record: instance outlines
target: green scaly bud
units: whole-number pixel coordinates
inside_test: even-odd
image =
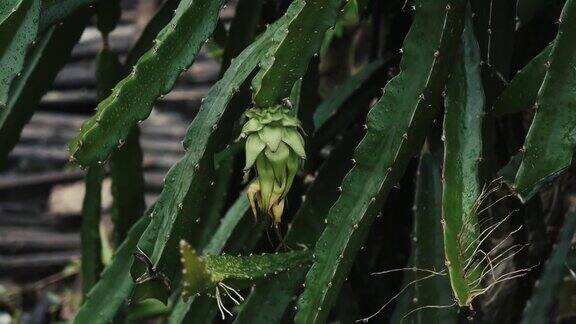
[[[263,109],[253,108],[244,113],[248,119],[242,129],[241,137],[246,139],[246,156],[245,175],[248,176],[251,168],[255,166],[257,178],[249,185],[248,195],[254,216],[260,211],[272,217],[276,225],[280,222],[284,207],[284,200],[291,187],[293,180],[303,161],[306,157],[304,146],[304,140],[299,130],[301,122],[291,114],[291,109],[280,105]]]

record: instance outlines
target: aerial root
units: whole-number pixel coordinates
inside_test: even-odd
[[[231,292],[241,301],[244,301],[245,299],[237,290],[227,285],[222,282],[218,283],[218,284],[226,293],[229,297],[236,305],[240,305],[240,302],[239,302],[229,293]]]
[[[456,301],[455,300],[452,304],[446,305],[426,305],[414,308],[402,317],[400,323],[404,323],[402,322],[408,317],[412,315],[412,314],[424,309],[445,309],[453,307],[457,305]]]
[[[376,316],[381,312],[392,302],[402,295],[403,292],[407,290],[410,286],[414,285],[419,282],[432,278],[440,274],[434,271],[429,270],[430,274],[424,277],[416,279],[410,282],[403,287],[397,294],[392,297],[382,306],[374,313],[367,317],[356,320],[356,322],[367,322],[371,319]],[[383,273],[391,273],[397,271],[406,271],[406,269],[412,270],[415,268],[405,268],[401,269],[396,269],[385,271]],[[446,275],[444,273],[440,275]]]
[[[219,288],[221,288],[224,292],[236,305],[240,305],[240,301],[244,301],[245,299],[237,290],[227,285],[222,282],[219,282],[216,287],[216,291],[215,298],[216,296],[217,305],[223,320],[226,318],[226,314],[233,316],[233,315],[225,306]]]
[[[397,272],[406,271],[423,272],[436,275],[446,275],[446,270],[438,271],[428,269],[424,269],[415,267],[406,267],[404,268],[399,268],[387,270],[371,273],[371,275],[379,275],[393,273]]]
[[[512,248],[509,248],[504,251],[490,260],[490,256],[503,244],[516,233],[522,229],[522,225],[515,230],[511,232],[497,244],[487,253],[486,253],[481,250],[479,250],[480,246],[487,238],[492,232],[491,230],[485,238],[481,239],[472,255],[475,256],[480,253],[484,255],[480,260],[476,260],[476,262],[471,262],[476,258],[470,258],[470,261],[466,264],[465,269],[466,273],[470,273],[478,268],[480,264],[487,260],[490,261],[494,261],[502,256]],[[474,268],[470,268],[473,264]],[[507,219],[505,218],[503,221]],[[495,230],[496,228],[492,229]]]
[[[218,290],[218,285],[216,288],[216,299],[218,308],[221,314],[221,317],[223,321],[226,317],[226,314],[229,314],[230,316],[234,316],[233,315],[224,305],[221,298],[219,288]]]
[[[510,218],[511,214],[509,214],[498,222],[489,226],[485,229],[480,232],[477,239],[470,242],[468,244],[463,251],[465,255],[471,248],[475,248],[471,255],[474,255],[479,250],[481,246],[490,236],[490,235]]]
[[[495,279],[494,269],[496,269],[509,259],[515,256],[522,251],[526,247],[530,244],[517,244],[511,246],[507,249],[492,259],[488,258],[487,259],[490,266],[486,265],[482,270],[481,274],[481,278],[488,274],[486,270],[490,270],[492,274],[492,278]],[[492,264],[493,262],[497,262],[496,265]],[[500,259],[502,260],[497,260]]]
[[[522,277],[529,273],[529,272],[540,264],[537,264],[530,267],[520,269],[511,271],[500,276],[486,287],[472,292],[471,294],[474,296],[478,296],[483,294],[495,286],[503,282],[511,280]]]

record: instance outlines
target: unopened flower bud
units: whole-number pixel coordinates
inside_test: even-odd
[[[254,216],[259,211],[272,217],[276,225],[280,223],[285,203],[285,198],[288,193],[294,178],[299,169],[302,162],[306,157],[304,146],[304,140],[299,130],[300,126],[298,119],[291,114],[291,109],[279,105],[271,108],[262,109],[252,108],[245,113],[248,118],[242,129],[241,137],[246,138],[246,164],[244,169],[247,177],[252,167],[256,168],[256,178],[249,187],[248,195]]]

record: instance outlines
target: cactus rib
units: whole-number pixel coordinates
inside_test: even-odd
[[[144,187],[143,169],[142,168],[143,155],[139,140],[140,132],[138,127],[134,126],[120,149],[112,154],[110,166],[112,183],[113,207],[111,217],[114,223],[114,240],[118,244],[124,240],[127,232],[131,227],[145,212]]]
[[[132,127],[142,120],[148,117],[151,111],[153,102],[156,98],[170,91],[179,75],[191,65],[202,45],[212,32],[218,18],[218,12],[225,0],[200,0],[196,1],[184,0],[180,4],[172,20],[159,34],[153,47],[140,58],[129,75],[117,84],[110,96],[99,104],[95,115],[83,124],[80,132],[70,144],[71,157],[83,165],[87,165],[100,161],[106,160],[112,150],[126,138]]]
[[[326,1],[306,0],[303,9],[287,28],[285,36],[264,67],[255,78],[262,87],[258,86],[254,87],[253,99],[257,108],[266,108],[279,104],[283,98],[288,98],[295,82],[303,76],[313,55],[318,52],[326,31],[333,26],[336,21],[343,0],[330,0]]]
[[[535,106],[537,110],[524,144],[522,161],[515,179],[513,187],[522,201],[526,201],[538,191],[539,187],[560,173],[571,164],[574,147],[576,143],[576,130],[573,125],[576,115],[576,98],[573,94],[573,90],[576,86],[576,43],[572,40],[576,39],[576,1],[568,0],[565,4],[559,22],[559,28],[557,36],[553,43],[550,56],[546,63],[548,70],[538,94]]]
[[[101,252],[100,224],[101,214],[101,199],[102,181],[105,175],[105,170],[103,166],[95,166],[88,169],[85,179],[85,194],[82,209],[81,241],[82,253],[81,267],[82,281],[82,289],[84,297],[89,292],[99,279],[103,267]]]
[[[545,62],[550,58],[551,46],[548,46],[525,66],[513,79],[504,91],[500,95],[497,99],[494,105],[494,112],[499,115],[519,112],[531,108],[536,100],[538,93],[547,70]]]
[[[478,165],[482,152],[482,119],[485,102],[480,71],[480,57],[478,44],[474,36],[471,15],[468,15],[462,38],[462,47],[454,65],[454,69],[447,83],[444,124],[445,147],[444,152],[442,212],[445,256],[451,284],[457,301],[460,306],[468,306],[480,284],[480,268],[472,264],[479,240],[477,210],[480,198],[480,185],[478,173]]]
[[[10,89],[15,80],[19,77],[25,63],[26,53],[36,39],[40,12],[40,0],[21,0],[16,3],[9,1],[0,8],[0,25],[0,118],[6,113],[6,109],[10,93]]]
[[[331,209],[327,217],[328,225],[315,246],[315,260],[306,277],[306,287],[298,302],[298,312],[295,319],[296,323],[313,323],[325,320],[355,256],[367,234],[369,228],[389,191],[402,175],[410,158],[419,150],[436,110],[435,100],[439,98],[448,72],[448,68],[461,33],[465,1],[416,1],[414,22],[403,44],[404,57],[401,62],[401,72],[386,85],[384,95],[369,113],[367,123],[367,134],[356,149],[354,159],[356,163],[342,183],[340,197]]]
[[[36,43],[27,58],[21,77],[17,79],[11,91],[8,108],[0,111],[0,167],[5,164],[8,154],[18,141],[22,129],[32,116],[41,98],[51,85],[58,72],[67,61],[73,47],[80,37],[88,20],[89,11],[81,11],[54,27],[45,32]]]
[[[133,46],[127,56],[124,65],[128,67],[132,67],[137,63],[139,58],[149,50],[154,45],[154,41],[158,34],[170,21],[172,19],[180,1],[181,0],[166,0],[161,6],[144,29],[137,41]]]

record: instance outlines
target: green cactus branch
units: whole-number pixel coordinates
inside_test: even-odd
[[[171,90],[178,76],[191,65],[201,47],[214,29],[220,9],[225,0],[212,1],[206,0],[193,1],[187,0],[181,2],[171,22],[159,33],[154,46],[143,55],[134,66],[131,73],[116,86],[110,96],[99,104],[95,115],[84,124],[80,133],[70,144],[70,150],[71,158],[83,165],[87,165],[106,160],[114,148],[124,141],[132,127],[142,120],[146,119],[150,113],[155,99]]]
[[[251,282],[268,276],[277,274],[305,264],[311,261],[311,251],[296,251],[283,253],[243,256],[215,255],[198,256],[192,247],[183,240],[180,244],[180,251],[182,255],[184,286],[183,295],[188,297],[205,293],[217,287],[222,283],[236,285],[244,281]]]
[[[242,192],[235,202],[226,213],[222,219],[220,225],[208,243],[203,249],[203,254],[218,254],[222,252],[226,246],[226,251],[233,253],[239,253],[247,251],[251,251],[258,241],[263,231],[264,223],[260,222],[255,227],[251,219],[243,218],[250,206],[247,193]],[[199,317],[207,320],[213,318],[217,312],[214,301],[205,296],[197,298],[189,298],[186,302],[180,297],[170,315],[168,322],[173,323],[192,322],[198,319]],[[233,157],[234,147],[226,148],[226,153],[222,153],[215,160],[224,160]],[[298,98],[291,98],[294,102],[298,103]]]
[[[462,47],[454,64],[454,68],[447,83],[444,123],[444,137],[445,141],[444,152],[442,211],[444,242],[446,262],[454,295],[460,306],[469,306],[476,292],[480,290],[480,275],[482,267],[474,263],[479,242],[478,210],[481,202],[481,189],[478,171],[478,164],[482,155],[482,122],[485,102],[480,73],[480,52],[474,34],[471,16],[468,15],[462,38]]]
[[[134,66],[140,58],[143,55],[154,46],[155,40],[160,32],[172,19],[179,4],[180,0],[166,0],[158,10],[144,29],[137,41],[133,46],[127,56],[125,62],[125,66],[130,67]]]
[[[143,158],[140,143],[140,131],[137,124],[130,132],[121,147],[112,154],[111,163],[112,193],[114,197],[114,204],[111,217],[115,220],[115,237],[118,244],[122,241],[127,231],[137,219],[143,215],[145,207],[144,194],[144,183],[142,165]],[[128,67],[134,66],[140,57],[154,46],[154,41],[159,33],[170,21],[174,15],[180,0],[166,0],[151,20],[146,26],[141,35],[128,54],[124,65]],[[123,76],[127,73],[126,69],[122,68]],[[116,79],[113,84],[114,85],[120,80]]]
[[[538,92],[541,86],[547,71],[546,62],[548,61],[552,47],[548,46],[525,66],[513,79],[504,91],[500,95],[497,99],[494,105],[494,112],[499,115],[519,112],[527,109],[532,108],[537,98]]]
[[[43,32],[56,23],[65,20],[70,16],[90,5],[95,3],[100,0],[42,0],[42,9],[39,30]]]
[[[576,129],[572,126],[575,119],[576,98],[572,93],[576,85],[576,72],[573,68],[576,64],[576,43],[572,40],[576,39],[576,1],[568,0],[564,6],[559,22],[559,28],[557,36],[553,43],[549,58],[545,64],[548,70],[538,94],[535,105],[537,109],[523,148],[523,157],[515,179],[513,188],[523,202],[530,199],[539,188],[557,175],[571,164],[574,147],[576,143]]]
[[[380,68],[374,70],[366,76],[366,80],[357,85],[354,76],[335,90],[333,95],[326,98],[325,102],[333,101],[338,107],[326,109],[323,102],[318,108],[318,113],[325,116],[318,115],[318,121],[323,120],[322,124],[316,127],[308,143],[309,150],[315,152],[331,142],[335,136],[341,133],[341,130],[347,128],[357,120],[361,120],[368,110],[372,102],[381,92],[383,87],[390,78],[386,73],[386,66],[384,62]],[[339,93],[345,93],[351,90],[349,87],[359,87],[357,91],[351,92],[345,97],[341,97]],[[364,68],[370,68],[372,65],[368,65]],[[362,71],[357,73],[363,73]]]
[[[403,44],[403,55],[400,74],[390,81],[385,89],[385,94],[368,114],[366,135],[356,150],[354,158],[356,164],[342,182],[340,196],[330,211],[327,218],[328,225],[315,246],[315,260],[306,277],[305,289],[298,302],[298,311],[295,318],[296,323],[311,323],[325,321],[329,311],[357,253],[388,192],[401,176],[410,158],[419,150],[425,136],[426,130],[435,116],[435,102],[440,96],[461,33],[465,6],[464,1],[416,1],[414,22]]]
[[[99,279],[104,266],[102,261],[101,248],[102,244],[100,234],[101,204],[101,199],[102,181],[105,175],[105,168],[101,166],[95,166],[88,169],[85,180],[85,195],[82,208],[81,244],[82,248],[81,270],[83,295],[86,296]]]
[[[12,15],[14,15],[17,10],[19,6],[21,6],[23,1],[21,0],[7,0],[0,3],[0,21],[2,25],[6,19]]]
[[[327,1],[313,0],[306,0],[304,7],[298,16],[292,21],[284,32],[286,33],[278,47],[256,77],[262,86],[255,86],[253,97],[256,107],[265,108],[277,105],[290,94],[295,82],[303,76],[312,57],[319,51],[325,32],[335,24],[343,0],[331,0]]]
[[[121,243],[124,239],[127,232],[132,226],[145,212],[143,167],[142,167],[143,155],[139,140],[140,136],[139,128],[135,126],[126,139],[122,147],[113,153],[110,165],[112,185],[113,204],[112,217],[114,224],[114,239],[117,244]]]
[[[25,54],[35,41],[37,36],[39,16],[40,16],[40,0],[21,0],[16,2],[12,1],[8,1],[0,6],[0,120],[7,110],[10,89],[13,83],[20,75],[25,63]]]
[[[67,61],[74,46],[79,39],[88,21],[90,11],[80,11],[58,25],[45,32],[39,39],[30,51],[20,77],[14,82],[7,108],[0,110],[0,169],[5,165],[8,154],[17,143],[24,125],[29,121],[42,97],[52,84],[57,74]]]
[[[236,9],[236,15],[229,28],[230,32],[226,40],[225,49],[222,59],[221,74],[223,74],[228,68],[233,58],[239,55],[243,49],[247,47],[253,41],[254,35],[256,35],[260,20],[263,3],[264,0],[244,0],[238,2]]]

